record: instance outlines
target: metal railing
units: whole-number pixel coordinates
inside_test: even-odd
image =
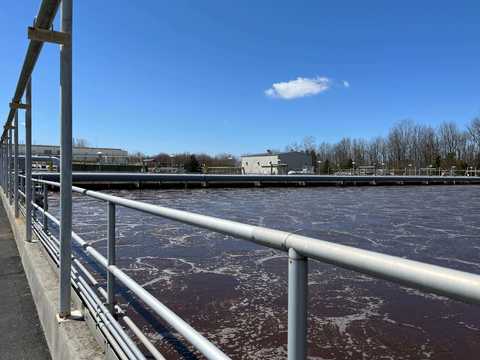
[[[123,328],[128,327],[155,359],[163,359],[162,355],[135,324],[115,302],[118,291],[117,281],[127,288],[165,322],[180,334],[208,359],[229,359],[224,353],[125,273],[116,264],[115,228],[116,224],[116,207],[120,206],[243,239],[288,253],[288,359],[305,359],[307,351],[307,336],[308,260],[313,259],[411,287],[480,305],[480,275],[473,274],[320,240],[286,232],[144,203],[72,186],[72,96],[71,92],[72,0],[62,0],[62,32],[55,32],[50,28],[61,1],[53,0],[43,0],[33,26],[29,31],[30,42],[0,142],[0,184],[8,206],[12,206],[16,217],[25,216],[26,241],[32,241],[32,233],[40,241],[58,267],[59,277],[59,315],[67,318],[70,314],[70,293],[73,288],[95,320],[105,338],[120,359],[146,359],[144,355]],[[31,75],[43,45],[47,41],[61,44],[61,161],[60,182],[32,178],[31,131],[31,110],[32,106]],[[107,203],[107,258],[72,230],[72,191]],[[79,245],[79,249],[106,271],[106,290],[87,269],[80,259],[72,254],[72,239]],[[21,175],[18,166],[18,110],[25,110],[25,174]],[[48,211],[48,186],[60,189],[60,220]],[[58,239],[50,229],[51,225],[58,226]],[[123,320],[123,327],[117,320],[118,315]],[[20,102],[25,93],[25,103]],[[38,187],[43,187],[39,196]]]
[[[116,280],[131,291],[157,315],[178,332],[198,350],[209,359],[227,359],[227,356],[135,281],[116,266],[115,243],[116,207],[121,206],[142,212],[246,240],[275,249],[288,252],[288,359],[302,359],[306,357],[307,349],[307,307],[308,289],[307,285],[308,267],[308,260],[313,259],[425,291],[431,292],[470,303],[480,304],[480,276],[465,272],[329,242],[292,233],[242,223],[136,201],[73,186],[72,191],[107,203],[107,258],[102,255],[78,235],[72,231],[72,238],[84,251],[90,257],[107,272],[107,290],[98,287],[98,281],[88,286],[85,279],[77,274],[81,271],[89,280],[94,278],[77,259],[73,257],[72,284],[86,297],[97,299],[96,289],[106,300],[106,304],[100,309],[114,330],[111,341],[119,341],[116,337],[124,340],[116,346],[136,349],[132,344],[125,341],[126,335],[119,336],[121,327],[113,318],[118,310],[115,299],[117,293],[115,284]],[[42,215],[42,219],[32,220],[33,229],[47,249],[58,255],[58,242],[48,230],[48,221],[60,226],[60,222],[48,210],[48,195],[47,186],[59,188],[61,183],[38,179],[32,179],[32,184],[41,184],[43,197],[40,206],[33,201],[32,207]],[[147,349],[155,348],[145,336],[140,335],[143,343],[148,343]],[[133,351],[129,358],[142,358]],[[133,322],[129,319],[125,322],[130,328]],[[24,198],[25,191],[19,190],[19,194]],[[22,188],[25,181],[21,181]]]

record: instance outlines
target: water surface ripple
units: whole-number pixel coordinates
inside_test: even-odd
[[[480,246],[479,242],[480,216],[480,186],[404,186],[406,187],[284,188],[109,191],[113,195],[160,205],[283,230],[334,242],[480,274]],[[118,207],[117,212],[118,262],[123,269],[159,299],[235,359],[275,359],[286,356],[287,322],[287,262],[285,253],[258,246],[249,242]],[[310,261],[308,337],[310,359],[477,359],[480,351],[480,308],[434,295],[425,294],[316,261]],[[199,355],[183,345],[178,334],[170,332],[160,320],[149,326],[148,312],[127,291],[123,291],[122,304],[169,358],[195,358]],[[74,195],[74,229],[105,255],[106,249],[106,204],[80,195]],[[58,194],[51,194],[51,205],[58,214]]]

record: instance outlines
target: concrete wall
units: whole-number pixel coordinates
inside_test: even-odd
[[[245,174],[278,174],[278,170],[277,166],[279,163],[279,159],[278,155],[272,155],[245,156],[241,158],[241,165]],[[270,166],[273,165],[273,167]]]
[[[276,175],[281,174],[287,174],[287,172],[291,170],[300,171],[306,167],[309,171],[312,167],[312,160],[310,155],[302,152],[284,152],[286,153],[270,154],[249,155],[241,157],[241,165],[245,174],[261,174],[268,175],[272,174]]]

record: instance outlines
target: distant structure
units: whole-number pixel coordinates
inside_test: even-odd
[[[267,174],[276,175],[287,174],[292,171],[296,172],[311,173],[313,172],[312,160],[311,155],[304,152],[281,152],[277,153],[267,150],[266,153],[247,155],[241,156],[241,166],[244,174]]]
[[[117,148],[82,147],[73,147],[73,162],[92,164],[105,164],[126,165],[128,162],[128,151]],[[32,145],[32,149],[33,163],[34,167],[43,167],[44,164],[36,164],[35,157],[43,158],[42,162],[49,162],[45,160],[47,157],[60,158],[60,147],[56,145]],[[25,144],[19,144],[19,153],[22,157],[25,153]]]

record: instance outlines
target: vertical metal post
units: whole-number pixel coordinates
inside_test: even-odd
[[[297,253],[294,249],[290,248],[289,253],[288,282],[288,360],[297,360],[306,359],[307,349],[307,315],[308,285],[307,279],[308,273],[308,259]]]
[[[60,50],[60,75],[61,97],[61,143],[60,194],[60,209],[61,213],[60,226],[60,295],[59,316],[64,318],[69,316],[71,312],[70,302],[71,298],[70,278],[71,270],[71,242],[72,220],[72,48],[71,43],[61,45]],[[62,0],[61,7],[61,31],[71,35],[72,31],[72,0]]]
[[[1,178],[1,182],[3,191],[5,192],[5,180],[4,182],[5,176],[5,167],[4,165],[5,151],[3,139],[1,143],[0,142],[1,152],[1,167],[2,171]]]
[[[14,122],[14,187],[13,185],[14,191],[14,214],[17,219],[19,215],[19,192],[18,194],[19,186],[19,181],[18,156],[19,145],[18,142],[19,137],[18,118],[18,109],[15,113]]]
[[[11,186],[10,171],[10,151],[11,149],[10,144],[12,137],[12,130],[10,127],[7,131],[7,143],[6,141],[7,149],[7,155],[5,167],[6,167],[7,181],[7,198],[9,202],[10,200],[10,190]]]
[[[3,168],[4,172],[4,177],[3,175],[4,183],[4,188],[5,196],[7,195],[8,185],[8,170],[7,166],[8,150],[8,139],[7,136],[4,140],[3,148],[4,148]]]
[[[0,143],[0,162],[1,172],[0,181],[3,191],[5,191],[4,180],[5,169],[4,168],[4,148],[3,139]]]
[[[108,201],[107,206],[107,253],[108,265],[116,265],[116,250],[115,246],[116,234],[116,208],[114,203]],[[113,314],[115,303],[115,278],[111,272],[107,270],[107,304],[109,309]]]
[[[43,209],[46,213],[48,210],[48,186],[45,184],[43,184]],[[43,219],[43,229],[46,233],[48,230],[48,217],[47,217],[44,212]]]
[[[5,138],[2,142],[2,185],[4,193],[6,194],[6,149]]]
[[[9,202],[11,206],[13,203],[14,188],[13,183],[14,183],[13,170],[14,161],[13,146],[13,135],[14,129],[10,126],[9,133],[9,177],[10,185]]]
[[[24,189],[25,197],[25,212],[26,216],[25,220],[26,224],[26,241],[30,242],[32,239],[32,222],[31,218],[32,210],[32,186],[31,182],[32,172],[31,141],[31,109],[32,105],[31,94],[31,77],[27,84],[25,96],[25,101],[28,106],[25,113],[25,191]]]

